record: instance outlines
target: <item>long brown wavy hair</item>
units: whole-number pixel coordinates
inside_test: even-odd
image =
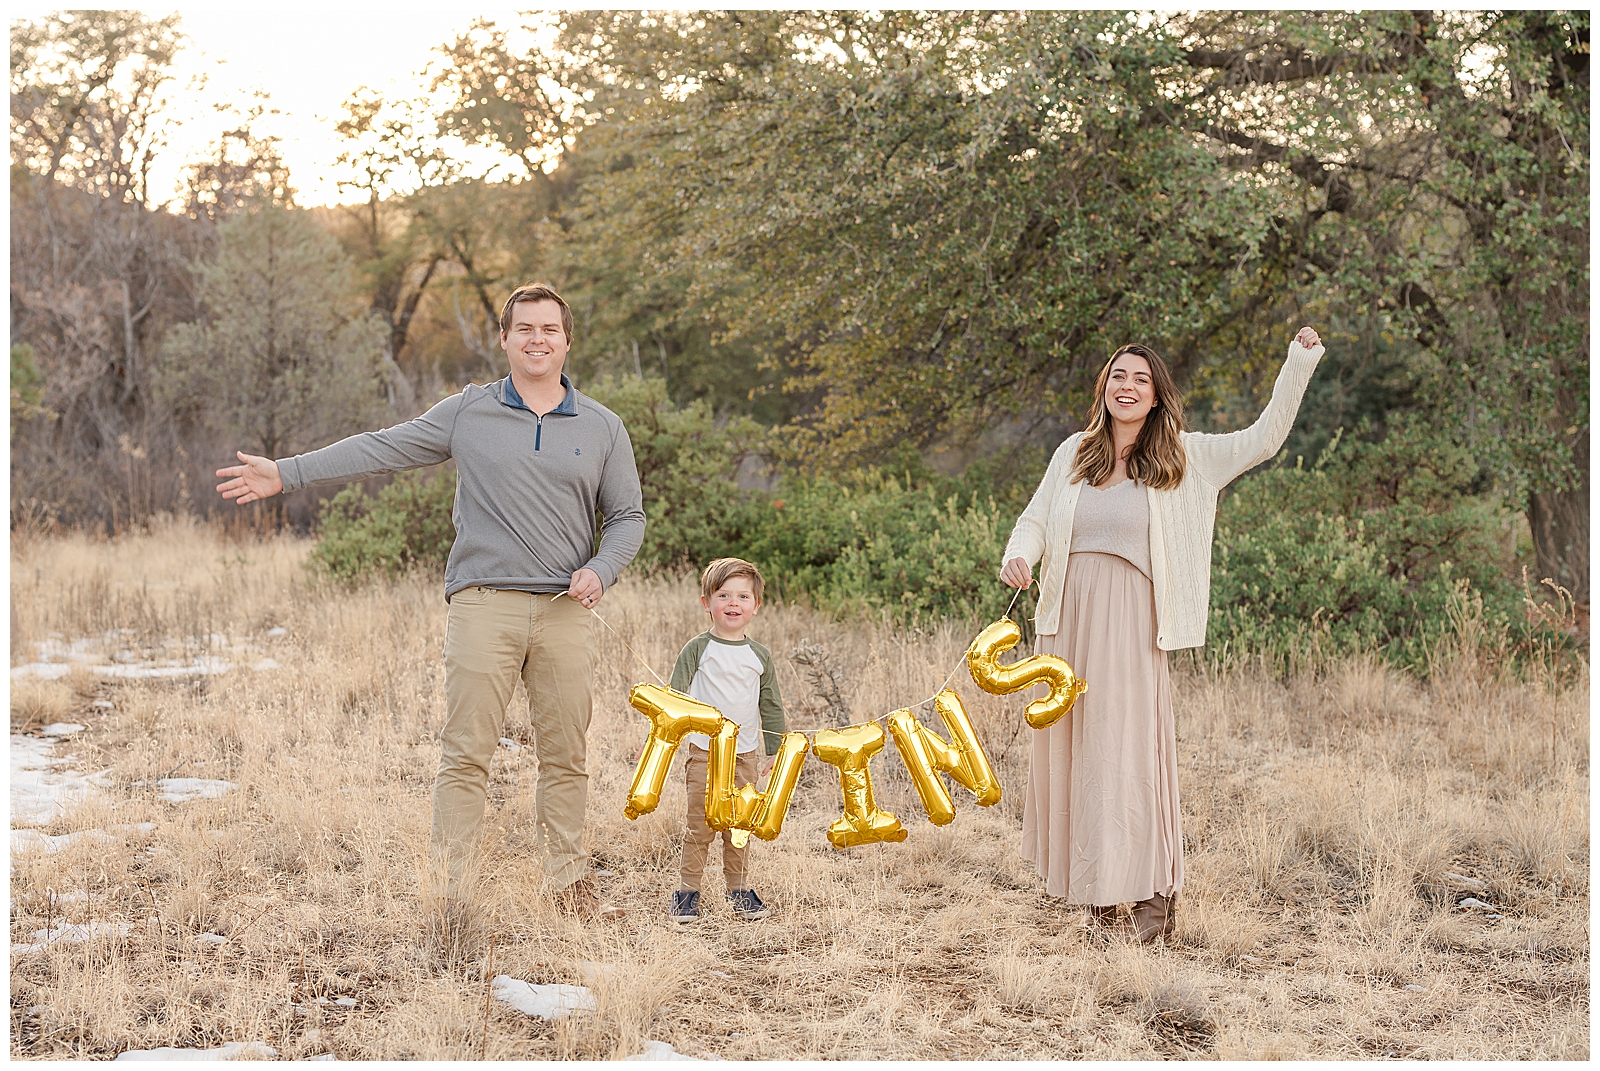
[[[1179,435],[1185,428],[1181,397],[1165,363],[1153,349],[1139,344],[1121,346],[1113,355],[1096,378],[1093,402],[1087,415],[1084,436],[1077,451],[1072,481],[1087,480],[1091,486],[1099,486],[1113,474],[1116,461],[1112,418],[1104,398],[1109,376],[1117,359],[1124,355],[1141,356],[1148,363],[1155,392],[1155,402],[1137,437],[1126,462],[1127,475],[1159,491],[1174,488],[1181,482],[1186,470],[1186,457]]]

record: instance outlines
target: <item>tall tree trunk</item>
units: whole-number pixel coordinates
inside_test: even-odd
[[[1575,602],[1585,608],[1589,603],[1589,504],[1590,498],[1589,439],[1586,428],[1573,442],[1574,467],[1579,475],[1577,486],[1570,490],[1529,494],[1528,515],[1536,556],[1536,565],[1540,579],[1549,578],[1570,591]]]

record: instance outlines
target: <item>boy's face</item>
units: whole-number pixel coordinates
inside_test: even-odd
[[[759,611],[760,602],[754,592],[751,578],[742,576],[729,579],[709,597],[701,596],[702,603],[711,616],[713,633],[728,638],[741,637],[748,623]]]

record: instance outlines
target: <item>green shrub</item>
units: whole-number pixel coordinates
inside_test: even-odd
[[[1257,659],[1292,665],[1374,648],[1401,665],[1423,668],[1437,640],[1451,630],[1451,607],[1468,598],[1482,602],[1484,626],[1524,638],[1529,630],[1503,538],[1507,513],[1466,448],[1418,421],[1401,420],[1378,442],[1364,426],[1355,437],[1336,436],[1313,466],[1277,467],[1240,480],[1219,505],[1213,561],[1208,655],[1222,660]],[[776,492],[738,488],[739,465],[768,447],[767,431],[747,418],[718,419],[704,403],[672,404],[659,380],[621,380],[595,383],[592,393],[624,419],[634,444],[648,522],[635,570],[696,571],[714,557],[736,555],[758,563],[775,598],[804,600],[837,615],[886,613],[904,623],[950,615],[996,617],[1013,597],[995,576],[1010,528],[1036,483],[1032,477],[996,482],[994,470],[975,465],[961,478],[940,477],[911,457],[898,458],[894,472],[873,469],[840,475],[787,473]],[[448,467],[434,476],[404,475],[374,497],[348,488],[324,506],[315,562],[345,581],[418,569],[442,570],[454,533],[450,518],[456,477]]]
[[[760,564],[780,596],[805,599],[835,614],[886,612],[901,621],[961,615],[999,616],[1013,594],[997,580],[998,563],[1013,519],[996,501],[871,470],[842,477],[814,476],[787,479],[780,491],[758,498],[755,522],[738,554]]]
[[[647,522],[644,541],[636,561],[648,568],[695,571],[711,559],[732,553],[728,548],[740,545],[757,512],[748,493],[739,490],[736,477],[744,459],[762,456],[768,430],[747,417],[717,418],[707,403],[698,399],[680,407],[669,400],[662,379],[605,378],[588,387],[588,393],[621,417],[631,439],[640,479]]]
[[[343,582],[356,582],[375,575],[395,577],[416,569],[442,573],[455,535],[452,514],[457,475],[449,464],[431,473],[416,471],[404,473],[374,495],[367,495],[360,484],[351,485],[323,504],[318,521],[319,538],[311,556],[314,567]]]
[[[1506,509],[1484,485],[1477,463],[1466,448],[1416,421],[1402,421],[1378,442],[1336,435],[1315,465],[1276,468],[1242,479],[1219,507],[1213,556],[1211,617],[1207,645],[1214,656],[1296,662],[1376,648],[1396,662],[1416,668],[1424,667],[1429,649],[1449,628],[1449,609],[1461,583],[1482,597],[1486,618],[1497,629],[1522,629],[1521,593],[1509,580],[1509,552],[1501,541]]]

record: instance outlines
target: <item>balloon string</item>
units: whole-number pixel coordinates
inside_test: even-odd
[[[642,658],[612,626],[591,607],[584,607],[610,632],[657,681],[661,686],[670,688],[670,684],[657,674],[647,661]],[[556,598],[571,596],[566,592],[556,593],[551,600],[552,603]]]
[[[592,607],[585,607],[633,656],[663,687],[671,687]],[[893,711],[870,718],[864,723],[854,723],[834,729],[791,729],[787,731],[813,736],[819,731],[842,731],[870,724],[882,723]],[[915,704],[919,708],[932,702],[941,694],[967,661],[964,653],[933,695]],[[1018,588],[1002,617],[1009,617],[1022,593],[1027,588]],[[570,597],[565,591],[553,596],[551,601],[561,597]],[[780,735],[762,729],[764,736]]]
[[[964,652],[956,665],[933,695],[921,701],[916,705],[923,706],[933,701],[939,694],[943,692],[951,681],[966,663],[966,656]],[[1017,588],[1011,601],[1002,617],[1009,617],[1017,602],[1025,588]]]

